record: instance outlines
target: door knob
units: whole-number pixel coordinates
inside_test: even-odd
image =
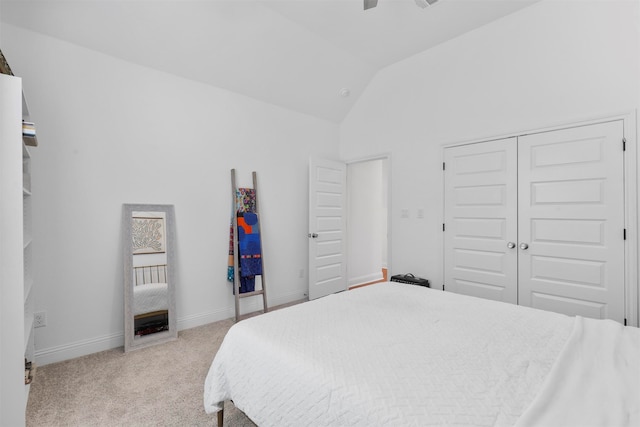
[[[310,238],[317,238],[318,236],[318,234],[316,233],[309,233],[308,236]]]
[[[524,250],[528,249],[529,245],[526,243],[521,243],[519,247],[520,247],[520,249]]]
[[[511,249],[515,248],[516,244],[513,242],[508,242],[507,246],[510,250]]]

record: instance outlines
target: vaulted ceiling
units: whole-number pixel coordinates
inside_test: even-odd
[[[4,22],[54,37],[134,63],[239,93],[289,109],[340,123],[377,72],[381,69],[530,5],[538,0],[444,0],[424,9],[417,6],[414,0],[379,0],[377,7],[364,11],[362,0],[1,0],[0,19]]]

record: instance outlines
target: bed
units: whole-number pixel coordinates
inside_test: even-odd
[[[134,287],[134,314],[135,318],[147,315],[151,313],[168,311],[168,287],[167,283],[150,283],[146,284],[140,285]]]
[[[494,426],[625,426],[640,425],[640,330],[611,321],[573,317],[406,284],[386,282],[348,291],[244,320],[234,325],[228,332],[212,363],[205,381],[204,406],[207,413],[217,413],[220,426],[224,402],[229,400],[259,426],[418,426],[441,425]]]
[[[154,265],[137,266],[133,268],[133,299],[134,333],[135,337],[146,335],[151,333],[163,331],[168,329],[168,314],[169,300],[166,268],[166,264]]]

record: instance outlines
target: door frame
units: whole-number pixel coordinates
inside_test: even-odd
[[[353,159],[343,160],[346,165],[348,170],[349,166],[358,163],[379,160],[387,160],[387,242],[387,266],[388,278],[393,270],[392,269],[392,237],[393,235],[391,226],[392,222],[392,184],[392,154],[389,152],[369,156],[352,158]],[[347,258],[347,277],[349,277],[349,263]],[[349,216],[349,212],[347,212],[347,228],[349,227],[348,220]],[[349,239],[346,246],[350,245]],[[347,253],[348,253],[349,249],[347,246]]]
[[[623,136],[626,141],[626,146],[624,160],[624,212],[626,235],[625,246],[625,269],[624,273],[625,281],[625,317],[628,325],[639,327],[640,313],[640,285],[638,281],[638,228],[638,165],[640,161],[637,145],[637,110],[620,113],[587,118],[573,121],[565,121],[547,126],[516,131],[500,135],[442,144],[441,149],[441,159],[444,164],[445,149],[451,147],[492,141],[501,139],[595,124],[616,121],[623,121]],[[442,218],[444,224],[444,204],[445,190],[444,175],[442,175]],[[444,278],[445,261],[444,256],[444,236],[441,236],[441,246],[443,255],[442,264],[442,277]]]

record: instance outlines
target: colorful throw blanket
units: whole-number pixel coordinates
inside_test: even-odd
[[[260,237],[257,214],[250,212],[239,212],[237,217],[238,237],[239,254],[240,264],[240,277],[248,277],[262,274],[261,249]]]
[[[241,248],[239,252],[240,260],[240,293],[251,292],[255,290],[255,274],[261,274],[261,263],[259,250],[258,248],[257,259],[260,264],[259,273],[249,274],[248,271],[252,271],[257,269],[254,259],[256,259],[255,254],[246,253],[245,264],[249,264],[246,270],[243,270],[243,252]],[[255,216],[256,206],[256,199],[255,190],[250,188],[238,188],[236,191],[236,203],[234,207],[232,217],[235,215],[238,220],[246,213],[253,213]],[[229,244],[229,250],[227,276],[229,282],[234,282],[234,259],[233,218],[230,225]],[[256,233],[258,233],[257,220],[257,215],[255,225]],[[256,237],[250,237],[247,241],[255,241]],[[259,247],[259,233],[257,236]],[[240,231],[239,233],[239,246],[240,244]],[[249,246],[254,247],[251,243]],[[252,234],[250,230],[249,234]]]

